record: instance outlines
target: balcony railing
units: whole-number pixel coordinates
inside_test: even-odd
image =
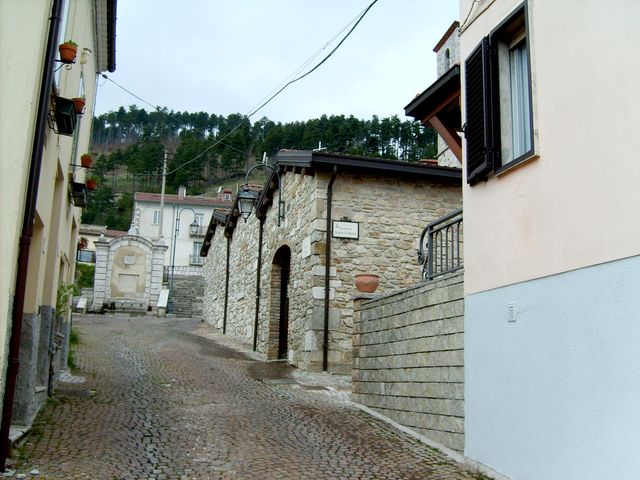
[[[189,260],[190,265],[204,265],[205,261],[205,257],[202,257],[198,255],[190,255]]]
[[[191,232],[190,230],[190,236],[193,237],[203,237],[206,235],[207,229],[208,227],[203,226],[199,226],[196,231]]]
[[[420,240],[418,254],[418,261],[422,268],[422,275],[424,280],[431,280],[435,277],[461,269],[463,265],[463,254],[462,250],[463,238],[463,210],[459,209],[428,224],[423,231]]]

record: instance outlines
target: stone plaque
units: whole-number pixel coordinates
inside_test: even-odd
[[[332,237],[337,238],[355,239],[359,239],[359,222],[341,221],[332,221]]]
[[[124,257],[124,264],[127,265],[133,265],[137,262],[134,260],[136,260],[134,255],[127,255],[125,256]]]

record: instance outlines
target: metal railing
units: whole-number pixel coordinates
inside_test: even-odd
[[[424,229],[421,235],[418,252],[418,261],[422,268],[422,275],[424,280],[431,280],[435,277],[463,268],[463,253],[462,249],[463,237],[463,210],[459,209],[428,224]]]
[[[190,265],[204,265],[205,261],[205,257],[202,257],[198,255],[190,255],[189,257],[189,261]]]
[[[196,230],[193,232],[189,232],[191,237],[204,237],[206,234],[208,227],[202,226],[198,226],[197,230]]]

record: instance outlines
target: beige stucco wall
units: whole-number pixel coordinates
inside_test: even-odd
[[[19,237],[21,232],[39,92],[51,11],[51,1],[36,2],[8,1],[0,3],[0,83],[2,94],[2,107],[0,111],[0,177],[3,204],[0,210],[0,256],[3,260],[3,267],[0,272],[0,391],[3,387],[15,283]],[[80,78],[83,73],[87,111],[76,130],[76,149],[72,137],[58,136],[46,125],[33,236],[29,256],[29,265],[24,314],[38,312],[40,306],[55,307],[58,284],[73,282],[80,210],[69,203],[67,195],[70,167],[77,157],[88,150],[91,121],[96,89],[96,70],[95,55],[89,54],[85,65],[76,64],[69,70],[61,68],[58,87],[62,96],[73,97],[79,94]],[[69,0],[67,24],[61,26],[61,37],[72,38],[79,44],[79,55],[84,47],[95,53],[93,0]],[[84,173],[76,170],[76,181],[84,181]]]
[[[2,92],[2,107],[0,111],[0,178],[2,182],[2,197],[3,205],[0,211],[0,258],[5,259],[0,274],[0,373],[0,379],[4,379],[7,356],[12,304],[15,287],[17,248],[21,229],[30,154],[29,148],[33,134],[40,75],[48,24],[48,10],[32,2],[0,2],[0,42],[0,84]],[[4,381],[0,381],[0,394],[4,393]]]
[[[640,207],[640,195],[636,194],[640,171],[634,139],[640,100],[636,80],[640,71],[640,64],[629,53],[629,47],[638,43],[636,19],[640,14],[640,3],[632,0],[611,3],[596,1],[535,1],[528,2],[536,150],[540,157],[513,170],[471,187],[464,186],[465,220],[465,290],[471,293],[640,254],[640,223],[636,217]],[[514,0],[483,1],[473,7],[478,11],[492,5],[476,18],[472,15],[463,30],[460,41],[462,63],[479,42],[521,2]],[[472,4],[472,0],[462,0],[461,18],[465,18]]]

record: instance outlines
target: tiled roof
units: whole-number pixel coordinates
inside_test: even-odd
[[[216,207],[219,206],[227,207],[232,205],[232,201],[228,200],[223,200],[218,198],[194,196],[187,196],[183,197],[173,194],[165,194],[165,203],[168,204],[191,205],[210,206]],[[134,200],[139,201],[156,203],[160,203],[161,198],[160,194],[144,192],[136,192],[134,196]]]

